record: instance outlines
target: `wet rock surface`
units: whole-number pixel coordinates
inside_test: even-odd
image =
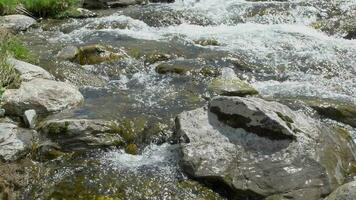
[[[0,123],[0,159],[6,161],[14,161],[22,157],[27,154],[30,150],[32,142],[32,138],[35,136],[35,132],[21,128],[19,128],[16,124],[10,123]]]
[[[50,113],[58,112],[75,106],[79,104],[83,101],[83,97],[76,87],[72,85],[67,83],[44,79],[37,78],[27,82],[23,82],[19,89],[12,89],[6,90],[3,96],[3,108],[5,108],[7,114],[10,115],[22,116],[26,110],[34,109],[38,114],[42,115],[46,115]]]
[[[348,183],[344,185],[343,185],[337,189],[326,198],[324,199],[327,200],[348,200],[355,199],[356,197],[356,183],[355,181],[351,181],[353,182]]]
[[[118,146],[122,146],[126,143],[125,138],[119,130],[115,129],[115,122],[99,120],[73,119],[65,119],[61,120],[54,120],[46,121],[41,127],[41,133],[52,139],[53,141],[58,142],[62,150],[71,151],[75,151],[84,150],[102,147]]]
[[[259,199],[278,193],[297,199],[317,199],[329,193],[345,180],[346,175],[344,170],[348,168],[350,162],[355,159],[353,155],[354,147],[352,140],[346,140],[331,129],[315,122],[310,118],[301,113],[295,112],[283,105],[275,102],[269,102],[255,98],[225,97],[218,97],[211,100],[208,108],[202,108],[180,114],[176,121],[178,137],[184,141],[181,145],[183,156],[182,166],[188,174],[218,187],[224,185],[225,188],[230,188],[233,193],[228,193],[233,199],[246,198],[254,198]],[[340,147],[340,154],[329,155],[328,148]],[[289,181],[292,177],[293,182]],[[337,160],[341,161],[339,165]]]

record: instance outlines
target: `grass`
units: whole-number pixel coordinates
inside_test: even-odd
[[[14,12],[18,3],[19,3],[19,0],[0,0],[0,15],[10,14]]]
[[[65,11],[78,5],[78,0],[21,0],[24,7],[34,15],[40,17],[51,17],[59,15],[60,13]]]
[[[37,63],[37,59],[30,52],[24,44],[17,38],[8,33],[4,30],[0,30],[0,97],[6,88],[18,88],[21,82],[19,73],[15,69],[15,68],[7,62],[9,56],[13,57],[17,59],[32,63]]]
[[[24,8],[28,10],[31,14],[37,17],[54,17],[75,7],[79,4],[79,0],[0,0],[0,15],[11,14],[15,13],[16,11],[16,6],[20,4],[22,4]]]
[[[12,56],[17,59],[34,64],[38,64],[38,60],[37,59],[29,50],[18,38],[14,37],[11,37],[4,42],[3,41],[2,48],[3,48]]]

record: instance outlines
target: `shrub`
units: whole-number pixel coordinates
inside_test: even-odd
[[[78,0],[21,0],[21,1],[25,8],[33,14],[33,15],[41,17],[55,16],[71,8],[72,7],[77,6],[78,2]]]

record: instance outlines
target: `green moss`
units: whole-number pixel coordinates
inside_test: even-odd
[[[157,52],[155,51],[148,53],[145,57],[145,61],[151,64],[161,61],[166,61],[170,59],[170,56],[166,54]]]
[[[53,135],[66,134],[68,132],[68,128],[69,124],[68,122],[63,123],[65,124],[57,123],[51,123],[47,126],[48,132],[49,134]]]
[[[166,74],[171,73],[180,74],[184,74],[191,70],[191,68],[186,66],[180,65],[175,65],[163,63],[156,67],[156,72],[160,74]]]
[[[217,77],[219,74],[218,70],[214,67],[207,66],[209,67],[204,67],[200,70],[200,74],[204,76],[205,77]]]
[[[193,43],[198,44],[202,46],[218,46],[220,45],[218,41],[214,39],[204,39],[200,40],[193,41],[195,42]]]
[[[135,130],[134,129],[134,125],[132,121],[127,120],[123,120],[121,123],[113,122],[110,124],[110,130],[109,132],[113,134],[119,134],[127,143],[131,143],[135,140],[136,136]]]
[[[276,112],[276,113],[278,116],[279,117],[284,121],[290,123],[294,123],[294,122],[289,116],[285,115],[284,115],[280,112]]]
[[[106,47],[99,45],[90,45],[88,46],[80,47],[79,50],[78,54],[76,56],[75,61],[82,65],[89,64],[96,64],[107,61],[115,60],[120,58],[120,55],[112,52],[107,49]]]
[[[130,144],[126,146],[125,151],[125,152],[129,154],[136,155],[138,152],[138,148],[136,144]]]

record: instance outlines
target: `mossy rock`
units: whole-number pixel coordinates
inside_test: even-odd
[[[238,78],[227,79],[223,78],[214,78],[210,83],[208,86],[209,90],[214,92],[220,95],[229,96],[238,96],[257,95],[258,93],[256,89],[255,89],[250,85],[244,81],[243,81]]]
[[[78,63],[82,65],[90,64],[98,64],[103,62],[116,60],[122,58],[123,56],[117,53],[112,52],[110,49],[104,46],[100,45],[89,45],[80,47],[71,46],[65,47],[63,50],[58,53],[57,57],[58,57],[65,60],[70,60],[70,61]]]
[[[158,50],[144,50],[136,48],[131,48],[127,50],[127,54],[132,57],[136,59],[142,59],[146,62],[144,63],[153,64],[157,62],[167,61],[171,59],[173,56],[169,54],[162,52]]]
[[[182,65],[178,65],[172,64],[162,63],[156,67],[156,72],[160,74],[170,74],[168,73],[181,74],[179,75],[185,74],[193,69],[189,66]]]
[[[130,144],[126,146],[125,151],[125,152],[129,154],[136,155],[138,152],[138,148],[136,144]]]
[[[351,102],[339,102],[334,100],[322,99],[304,99],[301,101],[303,101],[308,105],[314,109],[321,115],[334,120],[356,127],[356,104],[352,104]]]
[[[220,45],[218,41],[214,39],[203,39],[199,40],[195,40],[194,43],[202,46],[218,46]]]

